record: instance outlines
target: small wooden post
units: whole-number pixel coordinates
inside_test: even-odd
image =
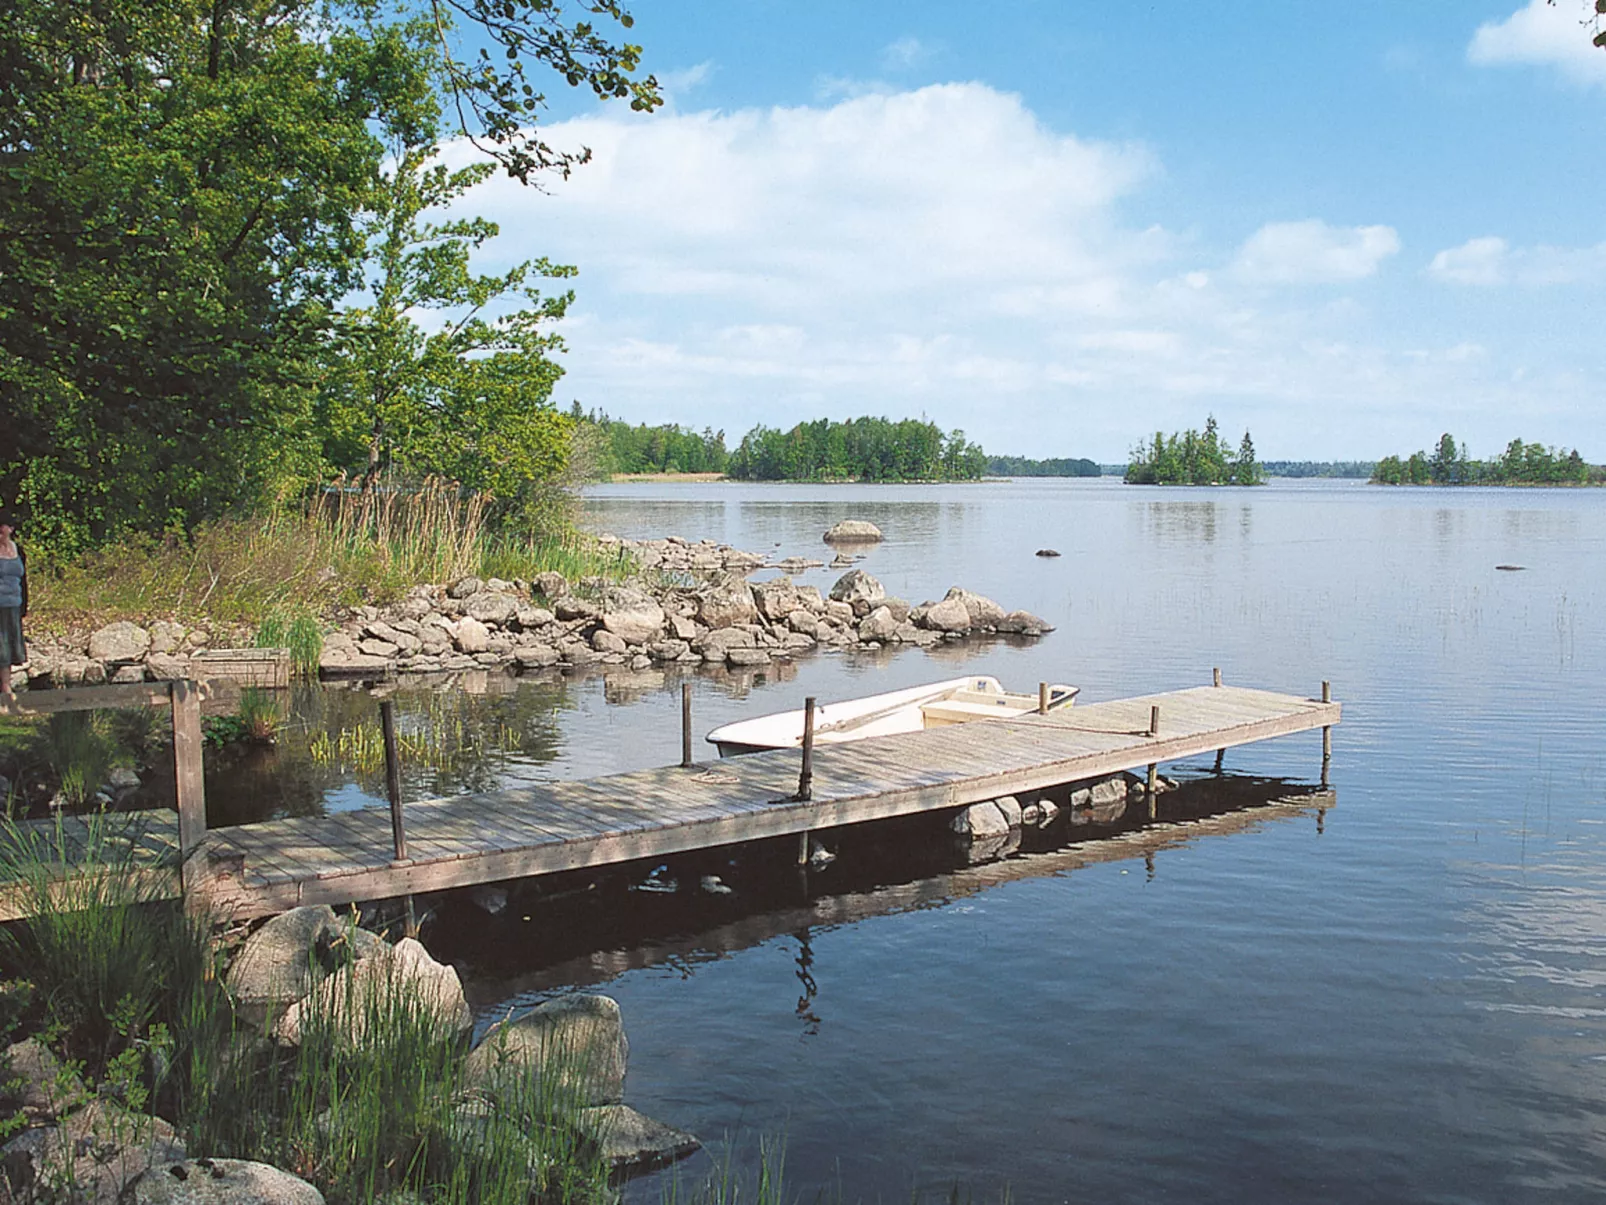
[[[1221,687],[1222,681],[1221,669],[1218,667],[1213,667],[1213,686],[1217,688]]]
[[[1049,698],[1049,685],[1045,682],[1040,682],[1038,690],[1038,714],[1042,715],[1047,714]]]
[[[170,705],[174,744],[175,781],[181,858],[187,858],[206,835],[203,757],[199,687],[194,681],[182,679],[170,683]]]
[[[395,727],[393,702],[387,698],[381,702],[380,707],[385,759],[386,785],[392,823],[394,850],[393,865],[410,865],[405,835],[402,810],[400,767]]]
[[[693,764],[692,751],[692,688],[690,682],[682,682],[681,703],[682,733],[682,755],[681,766],[690,768]]]
[[[1158,705],[1151,706],[1151,712],[1148,736],[1153,737],[1157,737],[1159,732],[1160,714],[1160,709]]]
[[[814,721],[815,697],[811,696],[805,699],[803,740],[802,749],[802,762],[796,799],[800,801],[810,801],[812,794],[812,769],[814,738]]]
[[[1325,788],[1328,784],[1329,770],[1332,752],[1331,725],[1322,727],[1322,758],[1321,785]],[[1322,683],[1321,699],[1324,704],[1331,703],[1331,682],[1325,679]]]
[[[810,833],[806,830],[800,833],[800,840],[797,858],[797,866],[806,869],[809,863],[809,845]]]
[[[1147,767],[1146,782],[1146,794],[1148,814],[1148,819],[1153,820],[1157,818],[1157,763],[1149,763]]]
[[[1218,774],[1222,773],[1225,749],[1223,748],[1217,748],[1214,766],[1214,773]]]

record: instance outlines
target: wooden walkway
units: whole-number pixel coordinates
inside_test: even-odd
[[[342,904],[559,872],[949,808],[1130,770],[1339,723],[1341,705],[1252,689],[1212,686],[815,748],[811,800],[797,801],[800,755],[795,749],[405,805],[407,862],[394,861],[390,814],[376,809],[270,821],[207,832],[183,867],[184,886],[192,899],[239,918],[273,914],[304,904]],[[142,849],[178,844],[175,816],[142,815]],[[0,920],[21,914],[22,899],[0,882]],[[1159,730],[1149,733],[1156,706]]]

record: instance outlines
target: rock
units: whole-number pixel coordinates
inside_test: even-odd
[[[972,629],[996,628],[998,624],[1006,618],[1006,613],[1002,607],[992,600],[959,587],[951,587],[944,600],[959,600],[965,607],[970,619],[970,625]]]
[[[558,663],[560,659],[557,650],[545,645],[535,645],[516,648],[514,655],[519,665],[524,668],[536,669],[549,667]]]
[[[621,636],[606,628],[600,628],[591,636],[591,644],[596,651],[604,653],[624,653],[628,647],[625,640]]]
[[[1052,824],[1059,815],[1061,810],[1058,804],[1046,797],[1037,801],[1038,817],[1036,822],[1039,827],[1045,828]]]
[[[289,1007],[274,1029],[274,1036],[284,1045],[296,1045],[313,1016],[326,1018],[343,1040],[353,1047],[365,1044],[369,1019],[393,1006],[391,1002],[403,999],[432,1014],[442,1028],[469,1030],[474,1023],[456,970],[433,959],[416,939],[405,938],[386,950],[343,967],[317,985],[312,992]]]
[[[601,619],[601,609],[598,604],[588,599],[581,598],[570,593],[566,593],[553,600],[553,609],[558,620],[564,621]]]
[[[698,632],[696,625],[693,619],[687,616],[677,615],[670,615],[669,620],[669,630],[674,638],[689,642],[697,638]]]
[[[817,616],[807,609],[800,608],[789,613],[786,619],[787,626],[794,632],[804,634],[812,637],[817,635],[819,620]]]
[[[962,600],[955,598],[947,598],[940,602],[932,604],[925,609],[923,624],[929,629],[942,632],[967,633],[972,626],[969,611]]]
[[[184,626],[168,620],[159,620],[152,624],[150,631],[151,641],[149,652],[153,654],[171,654],[181,647],[186,634]]]
[[[706,588],[698,596],[698,619],[711,628],[724,628],[753,622],[758,613],[751,591],[741,578],[727,578]]]
[[[137,684],[145,681],[145,674],[144,667],[139,664],[124,664],[116,668],[110,679],[112,684]]]
[[[88,651],[90,658],[111,665],[121,665],[142,661],[152,645],[151,635],[143,628],[128,621],[117,621],[97,630],[90,637]]]
[[[825,542],[857,543],[876,542],[884,539],[883,532],[874,524],[864,520],[847,519],[839,522],[831,527],[824,535]]]
[[[1057,550],[1050,548],[1044,548],[1036,551],[1034,555],[1038,557],[1042,557],[1049,558],[1058,557],[1062,554]]]
[[[477,577],[467,576],[452,584],[447,591],[448,597],[459,600],[463,600],[468,598],[484,589],[484,582]]]
[[[955,833],[976,839],[993,838],[1007,835],[1012,828],[1004,814],[994,801],[987,801],[968,806],[960,811],[951,821],[950,826]]]
[[[564,575],[555,571],[547,571],[535,575],[531,583],[532,590],[551,602],[568,592],[568,583]]]
[[[83,1105],[89,1096],[77,1074],[64,1066],[40,1039],[31,1038],[6,1049],[5,1056],[5,1081],[0,1086],[7,1104],[21,1111],[29,1121],[51,1120]]]
[[[458,621],[453,634],[453,642],[458,651],[471,655],[488,651],[490,632],[484,623],[469,615]]]
[[[385,673],[391,668],[391,661],[387,658],[373,656],[359,652],[354,649],[325,648],[320,657],[320,673],[333,674]]]
[[[129,767],[115,767],[107,775],[106,785],[115,793],[123,793],[137,789],[140,785],[141,781],[137,773]]]
[[[711,663],[723,663],[732,649],[751,649],[756,647],[756,638],[753,632],[746,628],[719,628],[705,633],[689,646],[703,655],[703,659]]]
[[[499,915],[506,911],[509,901],[509,895],[505,888],[481,883],[469,889],[469,899],[478,908],[490,915]]]
[[[595,1143],[599,1156],[615,1169],[659,1165],[672,1162],[698,1149],[701,1144],[696,1137],[652,1119],[625,1105],[611,1104],[586,1108],[579,1112],[578,1121],[583,1131]]]
[[[134,1113],[110,1101],[97,1100],[62,1119],[57,1126],[27,1129],[0,1148],[0,1161],[11,1194],[5,1199],[20,1202],[70,1201],[74,1205],[117,1205],[128,1182],[155,1165],[183,1160],[187,1155],[172,1126],[162,1119]],[[54,1191],[64,1182],[73,1186],[70,1197]]]
[[[399,651],[398,645],[386,641],[370,638],[358,642],[358,649],[367,656],[383,659],[389,659],[395,657]]]
[[[784,576],[771,581],[752,584],[751,591],[759,614],[771,622],[784,620],[792,612],[800,608],[798,594],[789,577]]]
[[[221,1158],[186,1160],[151,1167],[133,1180],[125,1190],[120,1205],[324,1205],[324,1197],[314,1186],[289,1173],[265,1164],[234,1159]]]
[[[768,650],[757,648],[732,648],[727,652],[726,659],[727,664],[739,667],[754,667],[768,665],[772,659]]]
[[[993,802],[1011,828],[1021,827],[1023,822],[1023,810],[1017,799],[1013,796],[1005,796],[996,798]]]
[[[513,622],[517,616],[521,600],[511,593],[487,590],[481,590],[464,599],[464,611],[467,616],[489,626],[505,626]]]
[[[464,1063],[464,1083],[496,1094],[501,1086],[541,1073],[551,1077],[552,1087],[586,1105],[616,1104],[621,1102],[628,1059],[628,1046],[617,1001],[604,995],[574,994],[544,1003],[524,1014],[493,1025]]]
[[[556,616],[552,611],[529,604],[520,604],[515,617],[516,621],[521,628],[528,631],[548,625],[556,621]]]
[[[862,570],[851,570],[839,578],[829,591],[829,599],[834,602],[847,604],[856,616],[866,615],[886,598],[885,589],[878,580]]]
[[[618,587],[605,590],[603,598],[602,621],[605,628],[629,644],[644,645],[657,640],[662,633],[666,619],[663,609],[651,595],[642,590],[629,587]]]
[[[1055,630],[1054,626],[1029,612],[1017,610],[1009,613],[997,623],[996,627],[998,632],[1031,636],[1039,636]]]
[[[331,969],[344,959],[363,960],[388,948],[382,938],[339,919],[329,906],[303,906],[270,919],[248,938],[227,973],[227,984],[245,1020],[267,1029],[287,1006],[303,998],[313,989],[316,969]]]
[[[647,646],[647,653],[653,659],[661,661],[674,661],[686,655],[689,650],[689,645],[687,641],[676,639],[665,639],[653,643]]]
[[[858,624],[858,635],[861,640],[889,641],[894,638],[899,624],[889,607],[879,606]]]
[[[189,659],[185,657],[153,652],[146,659],[146,671],[154,681],[174,681],[188,677],[190,672]]]

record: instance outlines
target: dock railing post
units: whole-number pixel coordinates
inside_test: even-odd
[[[802,749],[802,760],[796,799],[800,801],[810,801],[812,794],[812,770],[814,742],[814,715],[816,699],[811,696],[806,698],[804,710],[804,725]]]
[[[1040,682],[1038,690],[1038,706],[1037,711],[1039,715],[1045,715],[1048,709],[1049,695],[1049,685],[1045,682]]]
[[[201,842],[206,832],[203,755],[199,686],[193,681],[182,679],[170,683],[170,706],[174,745],[175,793],[178,816],[181,865]]]
[[[381,701],[380,708],[385,760],[386,786],[389,803],[393,834],[394,854],[392,865],[398,866],[410,864],[404,828],[402,809],[400,767],[395,726],[393,702],[389,699]]]
[[[1326,787],[1328,783],[1330,762],[1332,753],[1331,734],[1331,725],[1322,727],[1322,763],[1321,786]],[[1321,694],[1321,701],[1325,704],[1332,703],[1330,680],[1323,680]]]
[[[1151,706],[1151,711],[1149,729],[1147,735],[1150,737],[1157,737],[1159,732],[1160,712],[1160,707],[1156,704]]]
[[[692,688],[690,682],[683,682],[681,694],[682,746],[682,754],[681,767],[686,768],[693,766],[692,749]]]
[[[1222,773],[1225,748],[1217,748],[1214,766],[1214,772],[1218,774]],[[1213,667],[1213,687],[1218,688],[1222,687],[1222,676],[1220,667]]]

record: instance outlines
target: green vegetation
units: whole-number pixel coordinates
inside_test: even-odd
[[[254,643],[257,648],[289,648],[293,670],[302,677],[313,678],[317,676],[323,644],[323,631],[317,619],[303,606],[298,606],[288,614],[276,611],[265,617],[257,630]]]
[[[483,503],[487,523],[517,545],[564,527],[552,490],[563,483],[573,426],[551,403],[557,342],[546,330],[568,305],[567,291],[546,298],[532,286],[573,273],[541,259],[488,276],[469,272],[469,257],[497,235],[495,224],[456,212],[464,192],[494,169],[485,163],[452,170],[436,162],[439,139],[463,135],[516,179],[577,167],[588,155],[547,146],[535,124],[544,101],[535,71],[648,111],[660,103],[652,77],[638,78],[640,48],[608,37],[633,23],[617,0],[565,5],[559,0],[333,0],[218,0],[201,6],[182,0],[16,0],[0,30],[0,409],[11,437],[0,445],[0,498],[24,512],[31,551],[61,569],[94,552],[138,545],[163,574],[222,545],[270,538],[275,524],[321,539],[322,486],[344,471],[372,488],[408,489],[432,474],[455,482]],[[261,616],[275,591],[270,580],[235,599],[235,610]]]
[[[1150,441],[1135,448],[1125,474],[1126,483],[1169,485],[1258,485],[1263,483],[1262,468],[1256,458],[1250,434],[1246,429],[1236,456],[1230,456],[1228,448],[1220,438],[1214,415],[1208,417],[1203,433],[1191,429],[1168,436],[1158,431]]]
[[[1266,477],[1361,479],[1370,478],[1378,465],[1372,461],[1261,461],[1262,471]]]
[[[1094,461],[1081,458],[1060,458],[1039,460],[1015,456],[995,456],[988,459],[987,473],[996,476],[1025,477],[1096,477],[1101,475],[1100,466]]]
[[[825,419],[802,423],[785,432],[760,425],[748,432],[730,458],[727,471],[733,479],[765,481],[854,481],[877,482],[975,480],[986,473],[987,457],[978,445],[966,441],[961,430],[945,435],[934,423],[910,419],[898,421],[867,417],[841,422]]]
[[[1606,481],[1606,469],[1586,464],[1576,449],[1557,449],[1513,439],[1500,456],[1484,461],[1469,459],[1464,446],[1459,446],[1450,433],[1444,433],[1431,456],[1419,450],[1404,459],[1391,455],[1380,460],[1371,476],[1371,483],[1393,485],[1584,485]]]
[[[595,434],[594,473],[602,478],[615,474],[680,473],[725,473],[731,456],[725,446],[724,432],[707,428],[701,433],[672,424],[649,426],[644,424],[633,426],[596,411],[584,415],[576,402],[568,415],[573,422],[586,424]]]

